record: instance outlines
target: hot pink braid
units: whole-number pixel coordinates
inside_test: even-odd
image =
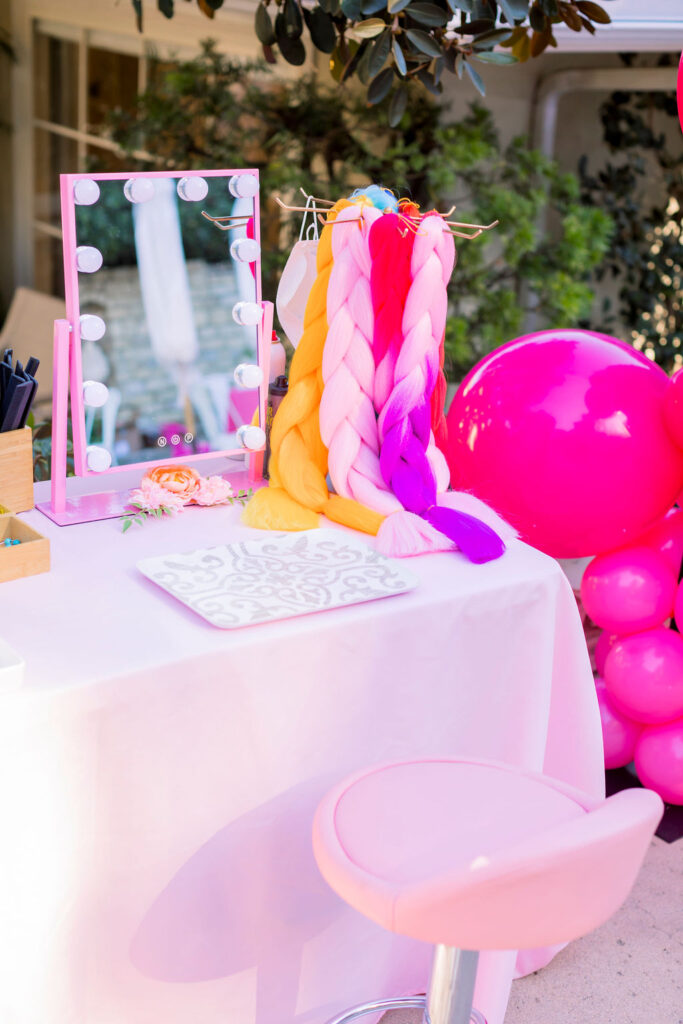
[[[353,204],[338,214],[332,236],[334,261],[327,292],[327,318],[329,327],[322,358],[322,373],[324,385],[319,414],[321,438],[328,449],[328,463],[331,480],[338,494],[355,500],[384,515],[400,510],[401,504],[385,483],[380,470],[378,430],[373,401],[375,367],[372,348],[373,330],[373,309],[370,291],[371,260],[368,242],[368,233],[373,223],[383,214],[373,206]]]

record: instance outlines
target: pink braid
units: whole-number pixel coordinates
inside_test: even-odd
[[[372,225],[383,214],[372,206],[351,205],[337,216],[332,237],[334,261],[328,288],[327,305],[328,332],[323,353],[322,370],[324,386],[319,413],[321,439],[328,449],[330,478],[338,494],[353,499],[384,515],[400,510],[401,506],[382,478],[379,461],[379,444],[373,398],[375,368],[372,349],[373,327],[373,310],[370,291],[371,258],[368,243],[368,233]]]

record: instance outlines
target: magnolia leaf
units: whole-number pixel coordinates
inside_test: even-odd
[[[305,48],[300,38],[293,39],[286,36],[282,37],[278,36],[278,46],[281,53],[285,60],[290,64],[294,66],[300,66],[304,64],[306,59],[306,53]]]
[[[223,6],[224,0],[203,0],[206,6],[215,11],[219,9]]]
[[[568,27],[575,32],[580,32],[582,28],[582,19],[578,12],[574,7],[564,6],[560,10],[560,17]]]
[[[264,44],[262,47],[262,51],[264,59],[267,63],[272,65],[277,63],[275,53],[272,47]]]
[[[276,40],[275,32],[271,18],[264,3],[262,2],[258,4],[255,15],[255,32],[257,37],[262,44],[266,46],[271,46]]]
[[[397,40],[393,38],[392,43],[392,49],[395,65],[401,76],[405,76],[407,73],[407,65],[405,56]]]
[[[422,30],[407,29],[404,34],[417,50],[431,57],[439,57],[442,53],[442,49],[432,36]]]
[[[373,38],[378,35],[386,29],[386,24],[382,19],[374,18],[361,21],[354,26],[354,33],[361,38],[366,39]]]
[[[529,13],[529,22],[532,29],[537,32],[543,32],[546,26],[546,15],[536,2],[532,7]]]
[[[376,13],[380,11],[386,10],[387,5],[386,0],[362,0],[361,8],[363,16],[368,16]]]
[[[457,33],[472,36],[477,36],[494,29],[495,23],[490,19],[481,18],[454,29]]]
[[[465,14],[470,15],[473,13],[473,0],[447,0],[448,5],[453,13],[456,14],[463,11]]]
[[[465,62],[462,53],[458,53],[455,59],[455,65],[454,69],[459,79],[463,79],[464,65]]]
[[[290,39],[299,39],[303,32],[303,20],[300,8],[296,0],[284,0],[283,11],[286,33]]]
[[[166,18],[171,19],[174,14],[174,0],[157,0],[157,5],[158,9]]]
[[[529,5],[528,0],[497,0],[498,4],[503,12],[508,22],[512,24],[516,21],[520,21],[526,18]]]
[[[485,86],[483,80],[475,68],[473,68],[469,62],[465,62],[465,67],[472,82],[479,93],[483,96],[485,96]]]
[[[388,119],[390,127],[397,127],[401,120],[407,108],[408,96],[407,87],[402,83],[395,91],[390,102]]]
[[[365,64],[365,57],[369,56],[370,48],[368,41],[363,41],[360,45],[352,41],[349,45],[349,58],[343,68],[340,79],[340,83],[347,81],[355,73],[357,73],[362,82],[367,85],[371,77],[368,72],[361,77],[361,64]]]
[[[449,19],[448,14],[444,9],[430,3],[416,2],[409,5],[404,11],[404,13],[420,24],[432,27],[439,27],[444,26]]]
[[[442,89],[436,82],[433,75],[424,68],[417,71],[416,76],[428,91],[433,95],[438,96],[442,93]]]
[[[381,71],[388,57],[391,50],[392,36],[391,30],[387,28],[372,45],[372,52],[369,58],[368,67],[370,77],[373,78]]]
[[[215,10],[209,4],[206,0],[197,0],[197,3],[202,13],[208,18],[213,19],[215,15]]]
[[[485,63],[500,65],[510,65],[518,62],[517,58],[513,55],[504,53],[487,51],[473,54],[473,57],[478,60]]]
[[[526,32],[525,32],[522,38],[519,39],[512,48],[513,55],[516,56],[519,62],[526,62],[530,56],[530,39]]]
[[[498,29],[483,34],[477,38],[472,45],[474,50],[491,48],[494,45],[505,45],[512,37],[514,33],[513,30],[505,29]]]
[[[592,35],[594,35],[596,31],[595,27],[589,20],[584,17],[581,17],[580,20],[584,28]]]
[[[136,17],[136,23],[138,31],[141,32],[143,31],[143,23],[142,0],[132,0],[132,5],[134,9]]]
[[[323,53],[330,54],[334,50],[336,43],[336,32],[334,23],[330,15],[324,12],[319,6],[310,11],[305,11],[305,17],[311,38],[316,48]]]
[[[409,4],[411,0],[389,0],[388,7],[388,12],[393,15],[398,13],[405,9]]]
[[[361,0],[342,0],[341,7],[342,12],[346,18],[353,22],[358,21],[361,16]]]
[[[607,24],[611,23],[611,18],[607,12],[599,5],[591,0],[577,0],[576,7],[592,21],[602,24]]]
[[[549,25],[547,25],[543,32],[534,32],[530,41],[530,54],[533,58],[539,56],[547,47],[550,43],[552,34]]]
[[[393,83],[394,75],[392,68],[386,68],[372,80],[368,88],[367,96],[368,102],[372,105],[379,103],[387,96],[391,89]]]

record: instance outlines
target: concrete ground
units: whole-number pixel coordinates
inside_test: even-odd
[[[542,971],[514,983],[504,1024],[683,1024],[683,838],[672,844],[655,838],[634,889],[626,903],[614,917],[595,932],[567,947]],[[419,1024],[420,1013],[398,1011],[384,1015],[383,1024]]]

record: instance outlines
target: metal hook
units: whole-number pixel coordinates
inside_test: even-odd
[[[205,211],[201,211],[202,216],[213,223],[220,230],[226,232],[239,227],[243,227],[248,224],[249,216],[236,216],[214,217],[210,215]],[[224,226],[221,222],[231,222]]]

